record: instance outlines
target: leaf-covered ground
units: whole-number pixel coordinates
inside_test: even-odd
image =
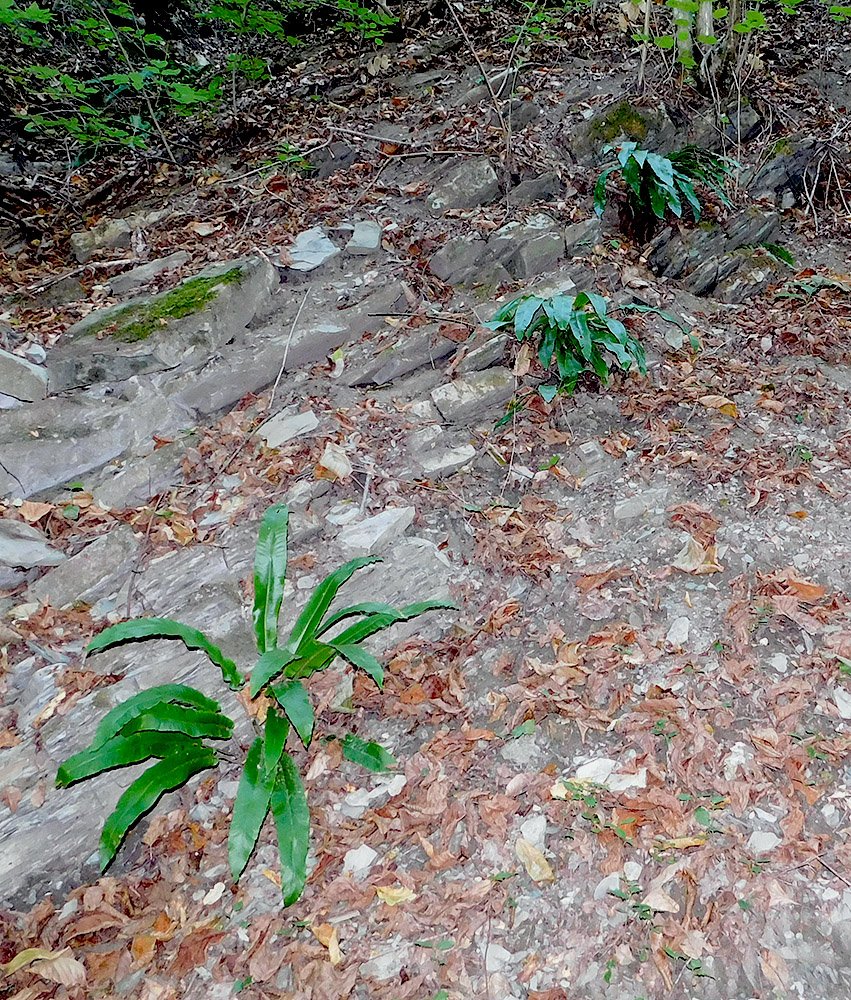
[[[396,772],[374,779],[344,760],[335,740],[294,751],[309,789],[314,869],[299,904],[282,910],[271,827],[237,887],[228,876],[226,836],[236,768],[223,786],[206,780],[144,826],[110,876],[2,914],[0,995],[9,997],[316,998],[463,1000],[673,997],[845,998],[851,988],[851,861],[846,763],[851,737],[851,619],[848,539],[851,381],[847,373],[851,301],[836,285],[734,307],[683,297],[645,271],[638,247],[600,244],[592,259],[601,293],[624,286],[689,316],[699,349],[670,350],[657,316],[629,321],[650,354],[650,372],[546,404],[536,399],[498,430],[470,433],[479,454],[473,468],[437,484],[405,475],[407,436],[419,425],[415,403],[394,401],[393,390],[353,393],[335,385],[332,362],[277,390],[275,406],[295,401],[335,420],[334,439],[368,462],[370,473],[333,484],[332,499],[403,501],[417,508],[416,533],[435,542],[450,562],[458,614],[439,639],[407,638],[388,653],[385,692],[356,677],[350,716],[331,710],[343,668],[313,679],[321,726],[387,742],[401,762]],[[414,201],[418,182],[396,156],[428,128],[443,147],[501,155],[485,111],[450,108],[433,93],[411,98],[364,71],[339,106],[287,127],[289,140],[351,138],[363,161],[324,180],[249,174],[262,153],[260,140],[235,163],[212,150],[209,165],[178,190],[165,164],[147,179],[173,216],[151,236],[157,256],[186,246],[196,262],[258,250],[278,255],[305,224],[340,219],[357,204],[392,222],[385,247],[410,289],[414,325],[452,296],[424,265],[454,225],[487,233],[506,219],[504,204],[431,221]],[[41,527],[60,545],[129,523],[145,542],[147,559],[180,546],[215,544],[217,522],[254,518],[296,478],[313,478],[325,441],[265,450],[251,432],[269,412],[268,390],[204,430],[184,461],[186,484],[162,518],[153,507],[104,512],[86,492],[2,510]],[[0,627],[0,678],[28,641],[57,649],[100,628],[84,606],[63,613],[45,605]],[[560,64],[530,70],[529,91],[545,109],[539,125],[514,137],[514,161],[544,169],[559,161]],[[796,257],[842,281],[842,217],[786,213]],[[111,680],[74,660],[61,675],[62,697],[45,712],[66,714],[83,693]],[[567,221],[588,215],[588,171],[558,163],[574,192],[554,208]],[[47,346],[74,316],[42,308],[29,318]],[[325,565],[328,545],[321,536],[293,553],[296,574]],[[368,138],[387,119],[406,130],[401,144]],[[14,705],[5,705],[0,747],[16,743]],[[44,280],[44,262],[18,262],[21,282]],[[621,73],[605,58],[582,71],[605,81]],[[393,56],[403,78],[419,68],[402,47]],[[456,48],[437,68],[456,73],[468,57]],[[448,332],[476,319],[448,312],[440,318]],[[17,809],[21,794],[12,784],[0,792],[4,808]],[[283,114],[272,102],[251,112],[266,122]],[[109,301],[87,274],[90,303]],[[521,354],[515,368],[520,387],[531,363]]]

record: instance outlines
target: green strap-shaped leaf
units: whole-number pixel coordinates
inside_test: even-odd
[[[591,362],[592,358],[592,337],[590,328],[588,322],[588,316],[586,312],[580,309],[572,312],[570,320],[570,327],[579,344],[582,357],[587,362]]]
[[[318,638],[336,624],[346,618],[358,615],[380,614],[395,615],[397,610],[390,605],[382,602],[367,602],[344,608],[328,616],[322,623],[316,634]]]
[[[309,843],[310,819],[306,796],[299,772],[291,757],[285,752],[281,757],[275,787],[272,793],[271,806],[276,825],[281,863],[282,889],[285,907],[294,903],[302,893],[306,880],[306,862]]]
[[[220,712],[219,704],[195,689],[184,685],[168,684],[151,688],[127,699],[115,707],[100,721],[90,748],[96,748],[114,736],[132,719],[148,711],[156,705],[174,702],[197,708],[204,711]]]
[[[277,768],[281,755],[284,750],[290,727],[290,723],[285,716],[279,715],[274,706],[270,705],[267,710],[264,728],[264,767],[268,775],[273,775]]]
[[[95,748],[90,747],[69,758],[58,769],[56,783],[57,787],[66,787],[107,770],[137,763],[152,757],[164,758],[175,753],[184,753],[191,747],[199,744],[182,735],[146,731],[126,737],[116,737]]]
[[[285,505],[279,504],[268,508],[263,517],[259,532],[255,555],[254,574],[254,596],[253,619],[258,650],[261,654],[276,647],[278,618],[282,602],[287,566],[287,540],[289,511]]]
[[[675,172],[676,186],[680,193],[688,202],[692,209],[695,220],[699,222],[701,213],[701,205],[691,184],[680,172]]]
[[[342,644],[333,642],[328,644],[354,666],[366,672],[375,682],[379,688],[383,688],[384,676],[384,669],[380,662],[370,653],[361,646],[354,644]]]
[[[617,337],[610,333],[599,333],[596,337],[596,343],[601,343],[614,355],[623,368],[628,370],[631,366],[634,360],[631,354]]]
[[[292,663],[296,658],[296,653],[283,649],[271,649],[262,655],[255,665],[251,673],[250,688],[251,698],[256,697],[266,684],[281,673],[287,665]]]
[[[543,303],[544,300],[536,296],[530,296],[523,299],[516,311],[514,317],[514,326],[515,334],[519,340],[531,332],[535,315]]]
[[[229,739],[233,729],[233,721],[220,712],[205,712],[170,703],[162,703],[155,706],[150,710],[135,717],[122,727],[122,735],[143,731],[153,731],[181,733],[193,737],[206,737],[216,739]]]
[[[343,754],[345,758],[373,772],[385,771],[397,763],[396,758],[387,751],[379,744],[375,742],[367,742],[351,734],[347,734],[342,743]]]
[[[294,680],[270,687],[272,692],[299,736],[305,747],[309,746],[312,736],[314,725],[314,714],[308,693],[300,681]]]
[[[618,168],[613,166],[602,171],[597,180],[594,190],[594,205],[595,213],[600,217],[603,215],[607,201],[607,197],[606,184],[610,175]]]
[[[233,879],[237,881],[245,868],[256,843],[265,818],[267,814],[274,785],[276,772],[268,773],[263,765],[264,740],[258,737],[250,748],[240,780],[232,816],[228,841],[228,858]]]
[[[107,628],[93,639],[87,648],[87,653],[102,650],[125,642],[148,638],[178,638],[190,649],[199,649],[206,653],[210,660],[221,669],[225,681],[235,688],[241,685],[242,679],[233,661],[224,656],[221,650],[198,630],[167,618],[147,618],[124,622]]]
[[[346,618],[357,614],[366,615],[385,615],[391,617],[394,622],[406,620],[432,610],[445,609],[457,610],[457,606],[451,600],[433,599],[410,604],[398,610],[390,605],[378,602],[369,602],[343,609],[328,617],[317,632],[317,637],[323,634],[333,625]]]
[[[483,324],[484,327],[495,330],[511,322],[518,307],[523,300],[522,297],[518,297],[501,307],[494,315],[492,319]]]
[[[285,648],[288,653],[296,654],[304,640],[314,638],[323,619],[341,586],[359,569],[381,560],[374,556],[354,558],[327,576],[316,588],[296,621]]]
[[[180,787],[199,771],[216,766],[217,758],[212,749],[196,744],[187,755],[169,756],[150,767],[128,787],[117,803],[116,808],[106,820],[100,837],[100,859],[101,871],[108,866],[129,830],[141,816],[148,812],[165,792]]]

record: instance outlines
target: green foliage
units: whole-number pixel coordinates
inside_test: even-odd
[[[381,687],[383,672],[380,662],[359,643],[395,623],[434,609],[455,607],[450,601],[423,601],[398,610],[379,602],[368,602],[329,612],[340,588],[358,569],[377,561],[374,557],[355,559],[333,572],[317,587],[299,616],[284,647],[278,647],[278,626],[287,568],[288,509],[280,504],[267,509],[259,532],[255,560],[254,629],[260,658],[252,673],[251,696],[263,694],[273,703],[267,710],[263,732],[250,747],[241,776],[231,822],[228,846],[229,862],[234,880],[238,880],[250,858],[266,817],[271,810],[277,830],[285,906],[299,898],[305,884],[310,825],[306,795],[296,763],[285,748],[291,724],[306,747],[313,736],[315,719],[309,696],[300,679],[327,667],[339,656],[366,672]],[[100,773],[153,758],[157,759],[124,793],[102,829],[100,857],[102,869],[108,866],[131,827],[168,791],[180,787],[201,770],[217,766],[220,755],[205,740],[230,740],[234,724],[215,701],[186,685],[169,684],[141,692],[112,709],[100,723],[89,747],[66,761],[58,770],[57,786],[67,786]],[[243,683],[235,665],[200,631],[169,619],[151,618],[125,622],[106,629],[91,642],[86,652],[96,652],[125,642],[153,638],[180,639],[188,648],[203,650],[233,688]],[[373,771],[386,769],[395,759],[377,744],[364,742],[349,734],[342,743],[345,757]],[[356,619],[331,638],[319,638],[349,619]],[[283,672],[285,679],[276,684],[270,683]]]
[[[485,325],[492,330],[512,325],[518,341],[537,339],[539,361],[548,370],[554,361],[559,377],[559,384],[540,387],[539,392],[549,403],[558,391],[572,393],[580,375],[587,372],[596,375],[604,385],[608,382],[612,362],[627,372],[634,363],[641,373],[647,372],[643,347],[628,332],[622,322],[607,314],[607,303],[603,296],[582,292],[575,296],[559,295],[547,299],[534,296],[523,296],[508,303]]]
[[[627,200],[634,218],[645,221],[654,217],[662,220],[669,211],[677,217],[682,217],[685,205],[689,206],[695,219],[700,219],[701,205],[693,186],[699,183],[713,191],[726,206],[730,204],[723,187],[726,178],[738,164],[733,161],[692,145],[666,157],[641,148],[634,142],[625,142],[616,147],[606,146],[603,152],[616,151],[617,162],[606,167],[599,176],[594,189],[594,203],[597,214],[602,216],[608,197],[606,183],[611,175],[618,173],[627,189]]]
[[[229,73],[235,112],[237,77],[254,84],[270,79],[275,48],[297,46],[308,24],[324,31],[344,31],[380,46],[397,19],[378,9],[374,10],[351,0],[215,0],[187,0],[180,15],[205,24],[217,38],[193,59],[186,48],[148,30],[125,0],[77,0],[53,11],[36,3],[25,4],[18,0],[0,0],[0,42],[40,49],[41,61],[32,65],[0,66],[0,84],[19,95],[17,115],[26,131],[76,146],[78,161],[116,147],[145,149],[155,138],[167,146],[163,125],[190,115],[202,118],[217,107],[225,95],[224,74]]]
[[[520,0],[521,5],[527,12],[517,24],[513,25],[512,32],[505,40],[510,44],[523,40],[533,43],[538,42],[559,41],[564,36],[559,31],[572,12],[578,8],[590,6],[591,0],[563,0],[563,2],[552,2],[545,0],[541,3],[537,3],[533,0]]]

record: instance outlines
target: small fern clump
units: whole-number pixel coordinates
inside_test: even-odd
[[[687,206],[696,221],[701,217],[702,205],[693,185],[699,184],[713,192],[726,207],[731,204],[724,190],[725,181],[738,165],[734,161],[696,146],[688,146],[667,156],[639,148],[635,142],[625,142],[618,146],[606,146],[604,152],[616,151],[616,161],[605,168],[599,176],[594,189],[595,213],[602,216],[608,197],[606,185],[610,175],[619,174],[626,188],[626,195],[621,216],[622,225],[641,243],[652,236],[657,220],[664,219],[669,212],[678,218],[682,217]]]

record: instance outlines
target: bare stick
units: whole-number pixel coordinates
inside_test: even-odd
[[[301,302],[290,330],[282,360],[277,377],[273,386],[269,404],[269,410],[271,410],[280,381],[284,372],[292,339],[302,311],[311,293],[308,289]]]
[[[487,88],[503,132],[507,132],[505,120],[501,110],[500,102],[491,83],[490,77],[481,60],[451,1],[447,0],[447,5],[465,41],[470,52],[483,75],[485,84]]]

